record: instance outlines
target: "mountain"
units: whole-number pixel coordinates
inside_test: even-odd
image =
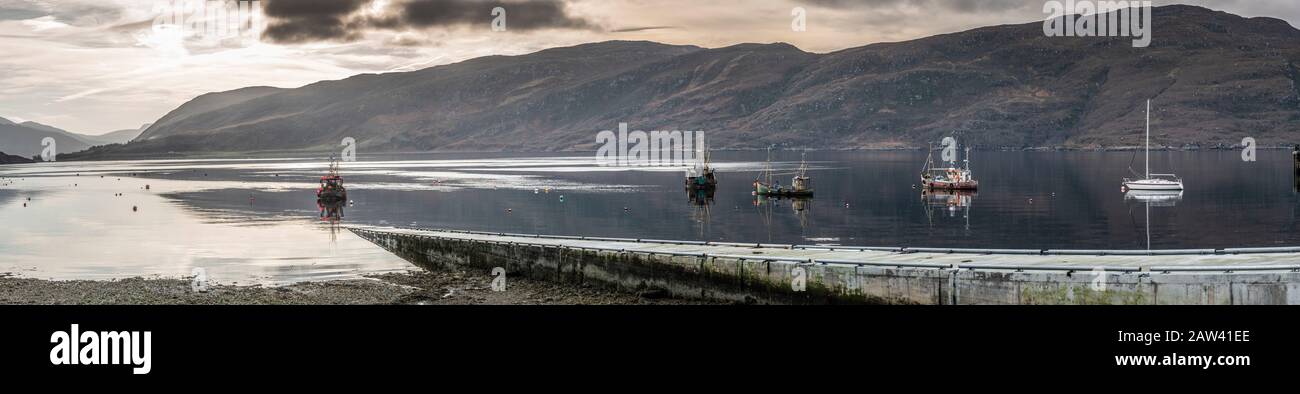
[[[27,157],[39,155],[43,148],[41,142],[46,136],[55,138],[58,154],[61,155],[78,152],[94,146],[126,143],[138,136],[152,124],[146,124],[136,129],[127,129],[114,131],[99,135],[89,135],[70,132],[59,128],[31,121],[16,123],[0,117],[0,150],[6,150]]]
[[[341,138],[354,136],[365,151],[488,150],[540,151],[594,148],[596,134],[626,121],[633,130],[703,130],[713,148],[757,148],[775,144],[820,148],[921,147],[955,133],[967,143],[990,147],[1064,146],[1069,147],[1131,146],[1140,144],[1145,99],[1153,99],[1153,145],[1233,145],[1250,135],[1262,145],[1289,145],[1300,139],[1300,30],[1274,18],[1247,18],[1193,6],[1156,7],[1153,40],[1148,48],[1134,48],[1130,37],[1045,37],[1042,22],[987,27],[903,42],[875,44],[823,54],[809,53],[787,44],[746,44],[710,49],[645,42],[615,41],[549,49],[521,56],[490,56],[411,72],[361,75],[289,89],[260,87],[205,94],[167,114],[129,144],[93,149],[82,157],[178,152],[337,149]]]
[[[177,131],[178,128],[183,129],[187,123],[194,116],[214,113],[240,103],[284,91],[284,89],[269,87],[249,87],[230,91],[215,93],[210,93],[199,96],[175,109],[151,125],[139,136],[141,140],[148,140],[171,134],[181,134],[185,131]],[[155,128],[159,130],[168,130],[168,132],[151,132],[147,129]]]
[[[138,128],[118,130],[98,135],[91,135],[77,134],[81,139],[95,145],[121,144],[131,141],[142,133],[153,124],[147,123]]]
[[[0,152],[0,164],[13,164],[30,163],[34,161],[24,157],[12,155],[7,154],[3,152]],[[4,120],[1,117],[0,120]]]
[[[82,139],[78,135],[50,126],[34,122],[25,122],[16,124],[12,122],[0,122],[0,151],[24,157],[38,156],[44,148],[41,143],[45,137],[52,137],[55,141],[56,152],[60,155],[81,151],[89,148],[91,144]]]

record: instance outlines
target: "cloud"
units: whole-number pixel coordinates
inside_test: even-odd
[[[266,0],[263,11],[268,20],[266,30],[263,37],[275,42],[290,43],[323,40],[350,41],[358,39],[360,35],[358,21],[353,21],[352,15],[357,13],[364,6],[370,4],[371,0]]]
[[[1036,2],[1020,0],[805,0],[805,2],[816,6],[839,9],[868,9],[873,8],[906,6],[931,9],[940,8],[961,12],[991,12],[1018,9],[1031,5]]]
[[[369,31],[380,30],[403,31],[442,28],[489,28],[495,17],[491,12],[496,6],[506,10],[505,19],[507,30],[525,31],[552,29],[598,30],[598,25],[585,19],[569,15],[566,2],[558,0],[506,1],[463,0],[399,0],[392,2],[377,0],[266,0],[265,13],[269,21],[264,38],[277,43],[302,43],[316,41],[338,41],[345,42],[359,40]]]
[[[671,29],[678,28],[675,26],[644,26],[642,27],[631,27],[615,29],[609,31],[612,33],[617,33],[636,32],[652,30]]]

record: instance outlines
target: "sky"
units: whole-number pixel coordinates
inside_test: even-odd
[[[827,52],[879,42],[901,41],[991,25],[1042,21],[1044,1],[1006,0],[305,0],[263,0],[247,3],[243,19],[235,1],[204,3],[193,0],[0,0],[0,117],[16,122],[33,121],[88,135],[141,127],[200,94],[252,86],[292,87],[364,73],[408,71],[489,55],[518,55],[552,47],[611,40],[645,40],[714,48],[748,42],[788,42],[810,52]],[[1175,3],[1199,5],[1248,17],[1269,16],[1300,26],[1300,0],[1189,0],[1152,2],[1157,6]],[[802,10],[804,30],[792,29],[797,7]],[[209,19],[196,18],[200,8]],[[501,5],[505,17],[492,9]]]

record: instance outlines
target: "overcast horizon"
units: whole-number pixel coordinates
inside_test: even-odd
[[[219,40],[152,27],[164,2],[148,0],[0,0],[0,42],[11,55],[0,58],[0,117],[16,122],[33,121],[79,133],[96,135],[149,123],[200,94],[252,86],[296,87],[323,80],[335,80],[358,74],[416,70],[488,55],[518,55],[548,48],[612,40],[642,40],[714,48],[743,43],[787,42],[809,52],[822,53],[882,42],[895,42],[1001,24],[1030,23],[1044,19],[1043,1],[999,0],[781,0],[759,1],[729,0],[700,5],[687,0],[669,0],[677,6],[652,5],[636,0],[549,0],[507,5],[506,31],[492,31],[492,3],[473,0],[261,0],[267,29],[259,37]],[[1300,2],[1288,0],[1153,1],[1156,6],[1178,3],[1203,6],[1247,17],[1269,16],[1300,26]],[[791,30],[793,7],[806,9],[806,31]]]

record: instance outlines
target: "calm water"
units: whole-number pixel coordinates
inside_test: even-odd
[[[693,199],[683,189],[681,168],[601,168],[590,155],[441,154],[362,157],[343,168],[352,204],[341,208],[342,224],[409,225],[461,229],[569,235],[883,246],[1157,249],[1297,245],[1297,202],[1289,151],[1260,151],[1258,162],[1243,163],[1238,152],[1153,152],[1153,172],[1175,172],[1183,177],[1188,189],[1180,195],[1136,198],[1119,191],[1131,163],[1140,172],[1143,158],[1130,152],[975,152],[971,167],[982,183],[978,194],[924,195],[914,186],[925,152],[808,152],[816,197],[810,200],[769,200],[752,197],[749,184],[765,164],[763,152],[715,152],[721,185],[711,199]],[[0,271],[34,277],[94,279],[140,275],[187,275],[200,266],[217,281],[271,283],[355,277],[365,273],[405,269],[409,265],[321,218],[313,192],[326,163],[313,157],[276,159],[65,162],[0,167]],[[801,157],[798,152],[778,152],[774,164],[784,185]]]

